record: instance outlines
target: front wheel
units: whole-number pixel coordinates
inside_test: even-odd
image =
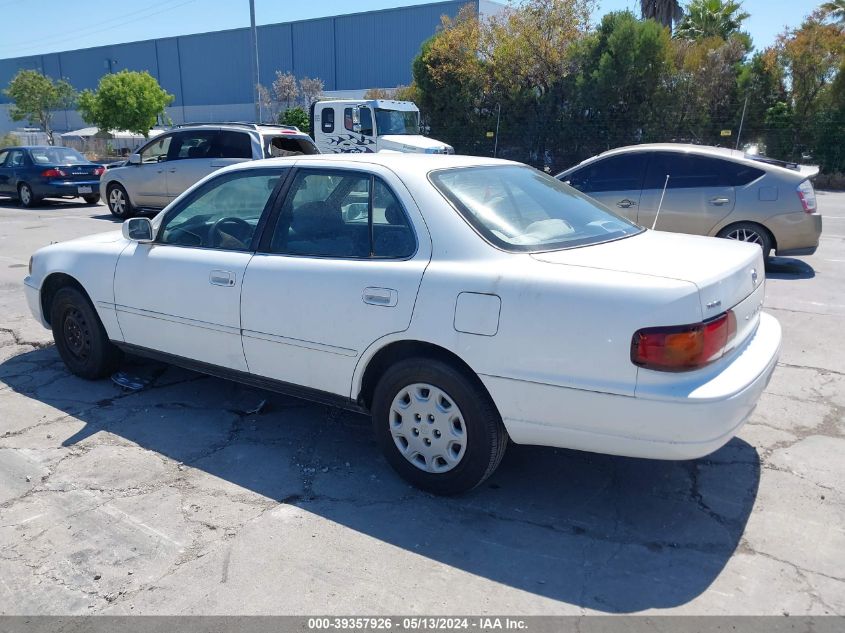
[[[87,205],[94,205],[98,203],[100,200],[100,195],[98,194],[93,194],[95,195],[91,195],[83,196],[83,199]]]
[[[768,231],[763,226],[750,222],[741,222],[724,228],[716,236],[720,238],[731,239],[759,245],[763,252],[764,258],[768,258],[773,246],[773,241]]]
[[[417,487],[436,494],[448,495],[462,493],[479,485],[493,473],[503,457],[508,438],[498,411],[482,386],[448,363],[428,358],[414,358],[397,363],[388,370],[378,384],[374,393],[372,414],[376,436],[388,462],[404,478]]]
[[[69,370],[80,377],[92,380],[104,377],[113,372],[121,358],[120,350],[111,343],[99,318],[88,300],[77,288],[65,287],[58,290],[53,299],[50,313],[51,325],[56,346],[62,359]]]
[[[110,211],[114,216],[123,219],[130,217],[132,214],[132,208],[127,194],[124,188],[118,184],[109,185],[107,197],[107,204]]]

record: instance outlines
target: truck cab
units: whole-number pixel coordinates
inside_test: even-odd
[[[420,132],[420,119],[419,110],[413,102],[378,99],[374,100],[322,100],[311,104],[310,133],[321,153],[370,153],[384,151],[413,153],[454,154],[454,149],[445,143],[423,136]]]

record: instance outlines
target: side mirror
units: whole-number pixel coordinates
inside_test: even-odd
[[[136,153],[131,153],[128,159],[128,164],[133,165],[140,165],[141,163],[141,158],[140,154]]]
[[[353,132],[358,133],[360,133],[362,128],[360,123],[353,123]]]
[[[126,239],[142,243],[149,243],[153,241],[153,228],[150,219],[142,217],[127,219],[122,225],[122,236]]]

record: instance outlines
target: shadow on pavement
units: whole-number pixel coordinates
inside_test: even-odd
[[[804,261],[798,259],[786,257],[770,257],[766,264],[766,273],[767,277],[775,279],[797,280],[800,279],[810,279],[815,277],[815,271],[813,267]]]
[[[281,503],[293,504],[342,526],[438,562],[523,591],[610,614],[678,606],[697,598],[716,579],[737,547],[756,497],[760,475],[759,456],[753,447],[738,438],[706,459],[686,462],[649,461],[538,447],[511,445],[498,472],[479,489],[458,498],[437,498],[408,487],[389,469],[375,445],[368,418],[286,397],[258,392],[237,384],[131,358],[123,369],[153,378],[150,388],[126,394],[109,381],[87,382],[67,374],[52,346],[19,355],[0,364],[0,381],[20,394],[68,413],[86,424],[74,435],[56,435],[68,447],[104,430],[202,472]],[[261,414],[244,413],[264,397],[270,399]]]

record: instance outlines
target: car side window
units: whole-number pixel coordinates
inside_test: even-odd
[[[353,124],[353,120],[352,109],[353,108],[349,107],[344,109],[344,128],[348,131],[354,131]]]
[[[642,153],[632,153],[608,157],[585,166],[577,170],[565,178],[575,188],[584,193],[590,193],[633,190],[641,190],[645,173],[646,155]]]
[[[294,178],[283,206],[269,246],[269,252],[288,255],[347,258],[404,258],[412,255],[416,246],[414,235],[404,210],[393,192],[380,179],[368,174],[350,171],[300,170]]]
[[[212,155],[212,149],[215,144],[218,132],[214,130],[196,130],[177,133],[174,137],[168,156],[168,160],[202,159],[204,158],[219,157]]]
[[[222,130],[215,138],[209,151],[209,157],[220,158],[227,158],[252,159],[252,143],[249,134],[242,132]]]
[[[666,176],[669,175],[668,189],[677,189],[731,186],[731,182],[726,173],[722,168],[724,161],[714,158],[678,152],[655,152],[649,162],[648,172],[646,178],[645,189],[662,189],[666,180]]]
[[[24,166],[25,162],[25,154],[23,150],[12,150],[10,153],[7,164],[6,166],[11,168],[20,167]]]
[[[722,166],[726,173],[730,185],[735,186],[744,186],[756,180],[764,175],[765,171],[751,166],[730,161],[723,161]]]
[[[182,206],[167,214],[159,230],[157,243],[183,246],[229,250],[250,250],[253,237],[268,201],[284,172],[278,170],[250,170],[230,172],[208,182],[190,196]]]
[[[322,132],[327,133],[332,133],[334,130],[334,107],[326,107],[321,112],[321,128]],[[351,118],[351,110],[350,112],[350,120]]]
[[[140,153],[142,164],[153,163],[158,163],[167,160],[167,158],[173,135],[162,135],[144,148]]]
[[[359,111],[361,131],[359,132],[363,135],[373,135],[373,123],[372,112],[369,107],[361,107]]]
[[[9,154],[9,150],[0,150],[0,167],[3,167]]]

